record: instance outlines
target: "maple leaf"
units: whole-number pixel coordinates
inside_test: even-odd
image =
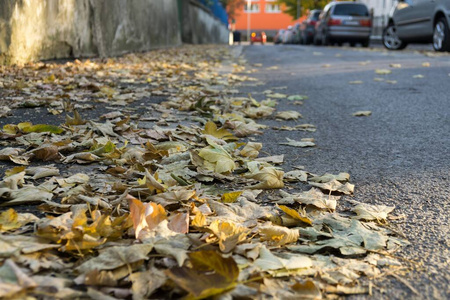
[[[188,254],[192,267],[193,268],[183,267],[177,267],[169,269],[166,273],[176,284],[188,292],[197,299],[202,299],[223,293],[232,289],[236,286],[239,274],[239,270],[236,263],[232,257],[225,258],[215,251],[199,251]]]

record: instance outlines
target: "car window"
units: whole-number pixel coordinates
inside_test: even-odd
[[[309,19],[312,20],[313,20],[317,21],[319,18],[319,14],[320,16],[321,11],[318,11],[314,12],[314,13],[310,15]]]
[[[365,5],[351,4],[341,4],[336,6],[333,13],[333,14],[339,16],[369,16],[369,12],[366,6]]]

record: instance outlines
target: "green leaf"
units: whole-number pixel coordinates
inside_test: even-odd
[[[193,268],[183,267],[176,267],[167,271],[167,275],[179,286],[190,293],[190,298],[197,299],[202,299],[225,292],[232,289],[236,286],[239,273],[239,270],[236,263],[232,257],[224,258],[216,251],[199,251],[188,254]]]
[[[29,133],[33,132],[38,133],[47,132],[57,134],[63,133],[64,129],[54,125],[41,124],[31,125],[31,123],[28,124],[30,125],[26,124],[29,126],[22,126],[21,130],[25,133]],[[23,124],[24,123],[20,123],[19,125]]]

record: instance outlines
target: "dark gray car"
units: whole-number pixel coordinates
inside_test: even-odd
[[[372,23],[372,19],[366,5],[362,3],[346,1],[341,1],[339,2],[332,2],[326,5],[320,16],[315,28],[314,43],[316,45],[327,45],[336,43],[340,45],[344,42],[349,42],[352,47],[357,43],[361,43],[363,47],[368,47],[369,45]]]
[[[321,12],[321,10],[311,10],[306,20],[301,23],[300,26],[300,43],[303,44],[311,44],[313,41],[313,39],[315,31],[315,26],[319,18],[319,16]]]
[[[393,8],[390,14],[388,25],[384,30],[383,35],[383,45],[390,50],[399,50],[405,48],[408,43],[433,43],[433,46],[436,51],[450,51],[450,34],[449,30],[450,16],[450,0],[401,0]]]

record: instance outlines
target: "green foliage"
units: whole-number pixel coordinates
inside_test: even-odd
[[[301,14],[299,15],[307,15],[309,11],[309,10],[316,9],[321,9],[330,1],[326,0],[300,0],[300,4]],[[285,8],[283,12],[291,16],[294,20],[297,19],[298,14],[297,13],[298,4],[298,0],[278,0],[277,3],[282,4],[283,4]]]

